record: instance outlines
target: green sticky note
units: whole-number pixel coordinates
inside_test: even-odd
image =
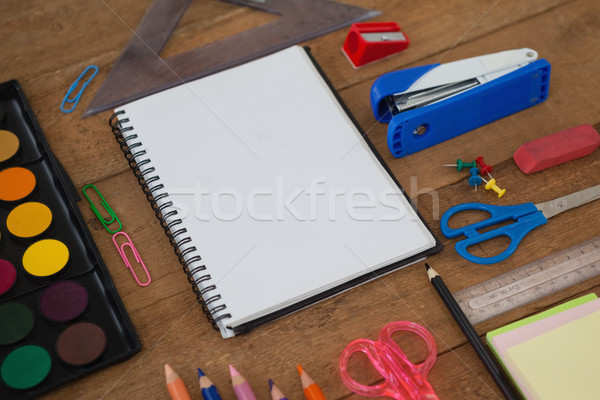
[[[597,399],[600,392],[600,381],[598,377],[598,362],[600,355],[600,311],[593,313],[561,326],[537,337],[507,349],[507,356],[505,360],[506,366],[516,373],[525,384],[529,393],[535,398],[547,400],[576,399]]]
[[[503,333],[507,332],[543,319],[578,306],[592,301],[598,299],[598,296],[594,293],[590,293],[557,306],[545,311],[512,323],[487,333],[486,336],[486,341],[492,352],[516,387],[520,390],[522,394],[526,397],[506,366],[504,361],[500,355],[493,342],[493,338]]]
[[[594,293],[590,293],[583,296],[569,301],[545,311],[512,323],[487,333],[486,338],[488,345],[492,346],[491,338],[505,332],[547,317],[577,306],[597,299],[599,297]]]

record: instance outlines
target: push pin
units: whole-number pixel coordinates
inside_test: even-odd
[[[343,45],[342,50],[354,67],[358,67],[399,52],[405,50],[409,44],[409,40],[404,33],[402,33],[399,25],[394,22],[377,22],[373,23],[354,23],[351,27],[346,39]]]
[[[483,157],[479,156],[480,157],[477,157],[475,161],[480,170],[481,174],[483,175],[487,175],[491,178],[493,179],[493,178],[490,173],[492,172],[493,168],[493,167],[484,163]]]
[[[457,160],[456,164],[444,164],[444,166],[452,167],[456,167],[459,172],[464,168],[476,168],[477,166],[475,161],[474,161],[470,163],[464,163],[461,159],[457,159]]]
[[[482,178],[478,175],[479,173],[479,169],[475,167],[469,170],[469,171],[471,175],[468,179],[468,181],[469,185],[474,186],[476,192],[479,185],[482,184]]]
[[[496,180],[492,178],[488,181],[482,178],[483,181],[486,182],[485,189],[488,190],[492,190],[498,194],[498,198],[502,198],[506,191],[506,189],[500,189],[496,184]]]

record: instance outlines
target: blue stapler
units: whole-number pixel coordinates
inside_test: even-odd
[[[434,64],[401,70],[384,74],[375,81],[371,90],[371,106],[377,121],[389,123],[387,137],[389,149],[394,156],[399,158],[419,151],[506,116],[542,102],[547,98],[551,66],[545,59],[537,60],[538,55],[535,50],[524,48],[485,55],[443,64]]]

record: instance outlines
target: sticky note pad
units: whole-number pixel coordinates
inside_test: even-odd
[[[600,382],[597,365],[600,358],[600,310],[561,326],[542,335],[507,349],[507,356],[505,360],[507,367],[523,379],[532,398],[548,400],[575,399],[597,399],[600,392]]]
[[[527,386],[523,377],[514,373],[506,362],[508,348],[529,340],[541,334],[579,318],[582,316],[590,314],[600,310],[600,300],[595,293],[590,293],[575,299],[574,299],[542,312],[512,323],[487,333],[486,338],[488,345],[517,388],[525,398],[534,398]]]
[[[492,345],[492,338],[503,333],[551,316],[567,310],[592,301],[599,298],[595,293],[590,293],[564,303],[545,311],[520,320],[499,328],[486,334],[486,339],[488,344]]]

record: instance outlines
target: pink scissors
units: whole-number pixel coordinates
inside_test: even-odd
[[[438,398],[426,378],[437,357],[437,347],[433,337],[430,332],[420,325],[412,322],[404,321],[397,321],[385,325],[381,331],[378,340],[359,339],[352,342],[345,348],[340,357],[339,364],[341,378],[345,385],[354,392],[362,396],[375,397],[387,396],[396,399],[409,400],[437,400]],[[356,352],[361,352],[365,354],[375,368],[384,379],[383,383],[375,385],[364,385],[357,382],[350,377],[347,371],[348,360]],[[399,331],[411,332],[421,337],[428,346],[428,356],[422,363],[414,365],[392,338],[392,334]]]

